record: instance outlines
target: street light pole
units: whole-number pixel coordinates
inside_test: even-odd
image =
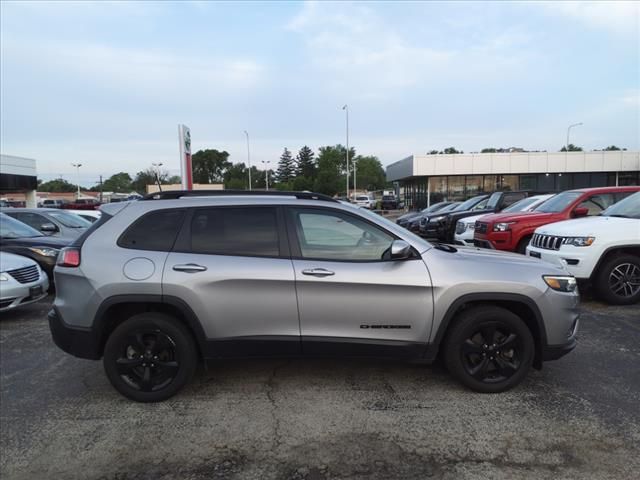
[[[346,103],[342,108],[346,114],[346,200],[349,201],[349,111],[348,106]]]
[[[76,168],[77,172],[77,198],[79,198],[81,194],[80,189],[80,185],[79,168],[83,165],[80,163],[76,163],[78,164],[72,163],[71,165]]]
[[[250,152],[249,135],[247,131],[245,130],[244,132],[246,137],[247,149],[247,154],[248,172],[249,188],[250,192],[252,190],[251,169]]]
[[[270,161],[266,161],[262,160],[261,162],[265,165],[265,179],[266,191],[270,190],[269,189],[269,179],[268,175],[269,169],[268,165],[272,162]]]
[[[584,124],[581,122],[579,123],[571,124],[567,129],[566,149],[567,153],[569,151],[569,147],[570,131],[573,127],[580,126]]]
[[[160,167],[163,166],[163,163],[152,163],[153,168],[154,166],[154,171],[156,178],[157,185],[160,192],[162,192],[161,182],[160,177]]]

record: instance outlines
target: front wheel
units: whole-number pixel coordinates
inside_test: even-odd
[[[505,391],[519,384],[529,371],[534,357],[534,341],[530,331],[521,318],[506,309],[492,306],[481,306],[464,311],[455,319],[455,323],[448,335],[445,344],[445,363],[450,373],[463,384],[472,390],[483,393],[495,393]]]
[[[608,260],[599,268],[594,282],[596,290],[600,297],[609,303],[619,305],[625,305],[637,303],[640,299],[640,258],[633,255],[624,254],[614,256]]]
[[[168,399],[180,390],[191,378],[195,371],[197,365],[196,344],[186,327],[173,317],[160,313],[144,313],[133,316],[118,326],[109,337],[105,346],[103,362],[106,374],[115,389],[128,398],[141,402],[155,402]]]

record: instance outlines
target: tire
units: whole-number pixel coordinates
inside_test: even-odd
[[[463,312],[456,317],[445,342],[444,358],[448,371],[461,383],[474,391],[484,393],[496,393],[508,390],[518,385],[530,370],[534,357],[534,341],[530,330],[521,318],[506,309],[493,306],[478,306]],[[493,339],[488,341],[484,337]]]
[[[526,249],[529,244],[531,240],[532,236],[528,236],[523,238],[519,241],[519,242],[516,248],[516,252],[521,254],[526,255]]]
[[[105,346],[103,364],[107,377],[115,389],[127,398],[140,402],[156,402],[166,400],[175,394],[191,380],[197,366],[197,354],[196,345],[192,336],[186,327],[176,319],[166,314],[149,312],[133,316],[118,326],[109,337]]]
[[[594,284],[596,291],[600,297],[608,303],[618,305],[627,305],[636,303],[640,301],[640,258],[636,256],[627,254],[622,254],[613,256],[604,262],[599,268],[596,274]]]

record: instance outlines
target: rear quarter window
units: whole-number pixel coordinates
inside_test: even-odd
[[[171,250],[182,225],[185,213],[184,209],[173,209],[171,210],[158,210],[146,214],[133,223],[120,237],[118,241],[119,246],[125,248],[141,250],[162,251],[171,251]]]

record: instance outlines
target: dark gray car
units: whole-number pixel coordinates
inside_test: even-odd
[[[15,219],[24,223],[46,235],[73,239],[79,236],[91,226],[91,222],[77,215],[54,208],[20,208],[3,210],[3,212]]]
[[[574,278],[563,268],[518,255],[432,244],[372,212],[311,193],[238,194],[223,192],[166,192],[144,200],[102,206],[102,218],[70,247],[61,251],[55,271],[57,294],[49,319],[54,341],[64,350],[82,358],[102,359],[108,378],[119,393],[138,401],[159,401],[174,395],[192,376],[199,360],[221,357],[327,355],[396,357],[431,363],[441,353],[451,373],[467,387],[480,392],[499,392],[517,385],[532,367],[541,368],[543,361],[558,358],[575,348],[578,325],[578,294]]]

